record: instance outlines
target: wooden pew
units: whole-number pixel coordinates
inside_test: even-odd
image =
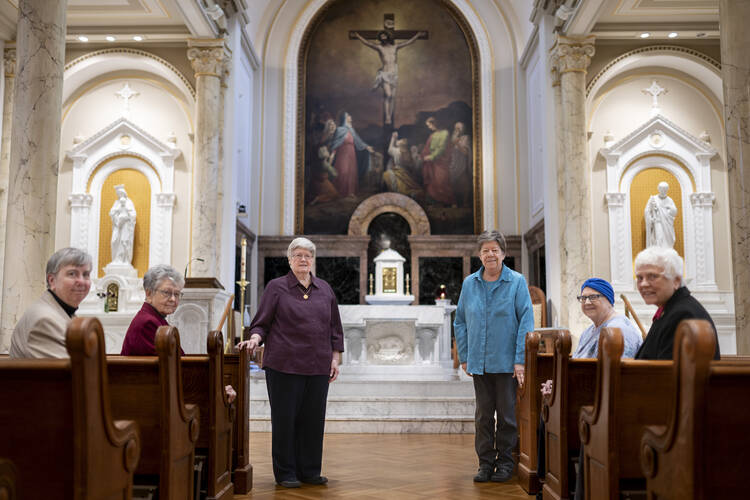
[[[232,422],[232,476],[235,494],[247,494],[253,487],[253,468],[249,460],[249,356],[247,350],[243,350],[237,353],[232,353],[224,355],[224,385],[232,385],[238,395],[233,405],[235,413]]]
[[[232,432],[231,407],[226,398],[223,381],[223,344],[221,331],[211,331],[207,337],[207,356],[182,356],[182,377],[185,402],[195,404],[200,410],[200,429],[195,450],[205,450],[206,456],[207,479],[206,490],[207,500],[215,500],[232,499],[234,491],[231,475]]]
[[[527,334],[525,353],[525,384],[517,390],[517,418],[519,433],[519,452],[518,469],[519,483],[527,493],[534,494],[539,491],[541,486],[537,473],[537,428],[540,416],[542,398],[540,390],[541,384],[552,377],[552,351],[554,344],[554,338],[559,335],[560,330],[536,330]]]
[[[148,356],[109,356],[107,362],[112,398],[113,413],[116,417],[132,419],[139,424],[142,442],[142,454],[136,473],[149,476],[158,475],[159,500],[193,500],[194,450],[199,433],[199,411],[195,404],[185,404],[183,394],[179,335],[176,327],[162,326],[156,331],[155,344],[158,357]]]
[[[571,456],[576,456],[580,447],[578,428],[578,418],[580,407],[593,403],[594,397],[597,364],[595,359],[570,359],[572,340],[568,330],[562,330],[555,342],[552,373],[553,385],[552,392],[542,408],[542,417],[545,423],[545,445],[546,449],[545,462],[546,470],[543,489],[543,497],[547,500],[568,499],[571,488],[575,483],[575,477],[569,473]]]
[[[747,426],[750,421],[750,402],[747,397],[750,384],[750,364],[747,359],[724,359],[718,362],[712,360],[715,347],[715,338],[710,324],[702,320],[687,320],[680,323],[675,336],[674,392],[665,398],[671,400],[671,414],[665,426],[647,426],[641,439],[640,458],[642,471],[646,477],[648,499],[693,499],[734,498],[745,495],[747,464],[750,459],[750,440],[747,436]]]
[[[103,333],[100,322],[93,318],[73,318],[66,334],[66,344],[70,359],[5,359],[0,362],[0,456],[12,461],[15,467],[15,495],[20,498],[100,499],[105,498],[130,499],[132,491],[133,474],[139,460],[141,443],[137,424],[131,421],[113,421],[110,405],[110,393],[106,368]],[[3,466],[0,483],[8,482],[8,470]]]
[[[579,426],[581,442],[584,446],[583,464],[585,499],[619,499],[621,491],[645,492],[645,482],[640,466],[640,440],[646,425],[665,425],[673,401],[667,396],[674,391],[674,379],[672,375],[673,361],[655,361],[620,359],[625,345],[619,328],[603,328],[600,338],[598,357],[597,382],[593,405],[581,407]]]

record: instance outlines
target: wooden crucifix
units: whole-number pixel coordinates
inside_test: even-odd
[[[383,30],[377,31],[371,30],[349,31],[349,38],[358,40],[366,46],[376,51],[380,57],[382,65],[376,75],[373,85],[373,89],[382,88],[384,99],[383,109],[385,126],[392,125],[394,112],[396,91],[398,84],[398,74],[397,51],[402,48],[413,43],[418,39],[427,40],[429,35],[427,31],[401,30],[395,30],[395,15],[391,13],[385,13],[383,20]]]

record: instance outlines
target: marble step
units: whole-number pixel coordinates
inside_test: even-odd
[[[474,392],[472,382],[460,379],[432,381],[419,380],[405,381],[383,380],[353,380],[342,377],[330,387],[327,405],[326,432],[335,433],[474,433]],[[250,431],[261,432],[270,432],[270,411],[263,372],[252,374],[250,390]]]

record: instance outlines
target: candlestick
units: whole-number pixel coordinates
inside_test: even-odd
[[[405,277],[406,283],[406,295],[411,295],[410,290],[410,280],[409,273],[406,273]]]
[[[370,273],[369,276],[369,293],[370,295],[374,295],[373,282],[374,284],[374,277],[372,273]]]
[[[243,237],[241,243],[241,258],[240,273],[240,277],[244,282],[246,279],[246,257],[247,243],[247,239]]]

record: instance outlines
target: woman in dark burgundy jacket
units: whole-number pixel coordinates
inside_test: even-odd
[[[169,324],[165,317],[175,312],[181,299],[184,280],[181,274],[170,266],[161,264],[151,267],[145,274],[143,280],[146,298],[142,307],[133,319],[128,329],[122,346],[121,355],[155,355],[155,335],[158,328]],[[181,349],[181,354],[185,353]]]

